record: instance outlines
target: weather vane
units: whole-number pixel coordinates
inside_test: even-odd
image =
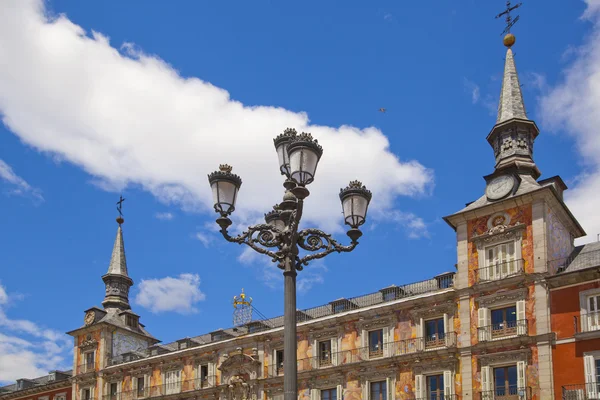
[[[116,203],[117,205],[117,209],[119,213],[120,218],[121,217],[123,216],[122,211],[122,204],[125,200],[126,199],[121,196],[123,195],[120,195],[120,200]]]
[[[505,19],[506,23],[506,27],[502,33],[501,34],[501,35],[506,34],[510,34],[510,30],[513,25],[519,20],[519,16],[516,16],[513,20],[510,14],[512,11],[518,8],[523,5],[523,3],[519,3],[511,7],[511,3],[510,0],[506,2],[506,10],[499,14],[495,17],[497,19],[502,17],[506,15]]]

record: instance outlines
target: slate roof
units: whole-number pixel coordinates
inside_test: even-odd
[[[497,118],[497,124],[499,124],[510,119],[517,118],[526,120],[527,118],[520,84],[515,64],[512,50],[509,48],[506,53],[505,66]]]
[[[121,225],[119,225],[111,257],[107,274],[114,274],[119,275],[128,276],[128,273],[126,259],[122,232]]]
[[[47,375],[31,379],[23,379],[32,385],[21,390],[29,389],[36,387],[40,387],[45,385],[67,380],[72,376],[72,370],[65,371],[56,371]],[[18,390],[18,386],[17,382],[12,384],[3,386],[0,387],[0,395],[17,391]]]
[[[568,260],[568,266],[560,273],[567,273],[596,267],[600,267],[600,242],[596,242],[592,243],[589,243],[575,248]]]

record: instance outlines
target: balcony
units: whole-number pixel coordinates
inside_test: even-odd
[[[479,400],[528,400],[532,399],[532,391],[531,387],[518,388],[515,386],[510,386],[506,388],[497,388],[491,391],[485,391],[479,392]]]
[[[77,372],[76,370],[77,375],[93,372],[95,371],[95,367],[94,363],[86,363],[77,366]]]
[[[574,317],[575,333],[578,334],[590,332],[600,331],[600,310],[595,312],[588,312],[581,315],[578,321],[578,317]]]
[[[104,395],[102,400],[132,400],[158,397],[184,393],[216,387],[216,376],[208,376],[200,379],[182,381],[166,384],[111,394]]]
[[[589,384],[575,384],[562,386],[562,400],[593,400],[600,399],[600,383],[591,383]]]
[[[387,343],[377,349],[366,347],[332,353],[327,357],[320,356],[301,359],[297,360],[297,368],[299,373],[319,369],[333,368],[338,366],[362,362],[370,360],[377,360],[392,357],[397,357],[449,348],[456,346],[456,332],[448,332],[441,337],[415,338]],[[283,367],[278,365],[270,365],[267,369],[267,377],[271,378],[283,375]]]
[[[492,341],[517,337],[522,336],[526,336],[528,333],[528,324],[526,319],[522,320],[508,321],[478,328],[478,337],[480,342],[487,341]]]
[[[524,265],[522,258],[521,259],[498,263],[493,265],[480,268],[475,270],[476,278],[477,283],[496,281],[516,276],[522,275],[524,272],[523,264]]]

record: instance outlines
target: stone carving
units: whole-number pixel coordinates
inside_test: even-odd
[[[514,240],[520,240],[526,227],[525,224],[519,224],[511,227],[501,224],[493,227],[486,232],[478,236],[473,236],[472,241],[476,243],[478,250],[482,250],[486,246],[505,241]]]
[[[89,350],[96,349],[98,345],[98,342],[89,335],[87,335],[85,340],[83,340],[79,346],[79,347],[82,352],[85,351]]]
[[[499,364],[508,362],[527,361],[529,357],[530,353],[530,349],[521,349],[514,351],[508,351],[489,354],[481,354],[477,357],[478,361],[481,366],[487,366],[495,364]]]
[[[344,382],[344,376],[342,373],[340,373],[322,376],[321,375],[312,377],[307,381],[307,385],[310,389],[321,388],[331,386],[342,385]]]
[[[420,318],[426,318],[434,316],[440,316],[443,314],[447,314],[451,316],[455,315],[456,306],[456,302],[453,300],[447,300],[440,303],[437,303],[432,306],[413,308],[409,312],[413,320]]]
[[[392,324],[392,319],[390,318],[379,318],[375,319],[372,319],[359,321],[356,325],[361,329],[369,330],[370,329],[386,326],[388,326]]]
[[[256,386],[252,383],[246,382],[246,377],[238,375],[233,375],[229,380],[226,391],[225,395],[227,400],[256,400],[257,396]]]
[[[310,335],[311,338],[316,339],[326,338],[335,337],[339,334],[337,328],[336,330],[332,330],[316,332],[311,332]]]
[[[502,303],[514,302],[516,301],[525,299],[527,295],[527,288],[522,289],[514,290],[503,292],[497,292],[490,295],[478,297],[477,301],[480,307],[490,308],[490,306]]]
[[[115,282],[114,281],[106,283],[106,295],[112,295],[123,296],[127,297],[129,292],[129,286],[123,283]]]
[[[241,377],[247,380],[254,380],[258,378],[261,362],[254,357],[243,353],[242,349],[238,348],[235,352],[225,359],[218,368],[222,373],[222,379],[225,381],[234,377]]]
[[[450,358],[444,359],[429,359],[425,361],[417,360],[411,365],[415,374],[425,374],[429,372],[432,372],[444,370],[449,370],[454,371],[457,365],[457,361],[452,355]]]

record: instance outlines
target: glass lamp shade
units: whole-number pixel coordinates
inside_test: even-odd
[[[317,140],[313,139],[311,134],[307,133],[302,133],[294,138],[287,148],[290,165],[290,178],[296,183],[301,186],[307,185],[314,181],[317,166],[323,151],[322,147],[318,144]]]
[[[278,210],[274,209],[275,210],[268,212],[270,213],[265,214],[265,219],[266,223],[272,226],[281,232],[285,229],[285,224],[283,220],[281,218],[280,214]]]
[[[240,177],[231,173],[233,167],[226,165],[220,165],[219,170],[214,172],[208,176],[213,195],[214,209],[224,217],[232,213],[235,209],[235,203],[237,199],[237,195],[242,182]]]
[[[278,157],[280,171],[282,175],[290,176],[290,165],[288,151],[288,145],[297,134],[296,130],[291,128],[287,128],[283,133],[279,135],[274,139],[274,143]]]
[[[372,197],[372,193],[359,181],[351,181],[349,185],[345,188],[340,190],[340,201],[341,199],[345,223],[355,229],[357,228],[365,222],[369,203]]]

